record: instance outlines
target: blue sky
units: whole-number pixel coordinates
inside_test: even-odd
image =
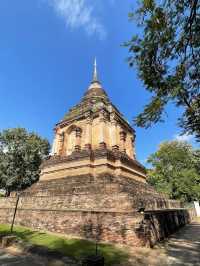
[[[0,130],[10,127],[16,127],[20,126],[36,132],[52,141],[54,124],[60,121],[69,108],[78,102],[87,88],[91,80],[94,57],[97,57],[99,75],[102,83],[110,98],[130,122],[134,116],[140,112],[150,96],[145,90],[134,69],[130,69],[125,61],[128,55],[127,49],[121,46],[123,42],[129,40],[132,35],[137,32],[137,27],[132,23],[128,21],[128,13],[133,6],[134,1],[106,0],[27,0],[12,1],[8,0],[0,0],[0,30],[1,34],[0,53]],[[136,128],[137,135],[136,144],[137,157],[143,164],[149,155],[156,150],[160,142],[173,139],[180,133],[176,120],[181,112],[174,107],[169,105],[167,119],[165,123],[158,124],[148,130]],[[194,144],[194,140],[189,136],[183,136]]]

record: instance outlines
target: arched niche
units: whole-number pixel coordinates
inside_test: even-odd
[[[81,139],[82,129],[79,127],[75,125],[70,125],[72,126],[69,126],[65,133],[66,145],[66,155],[70,155],[77,147],[81,146]]]

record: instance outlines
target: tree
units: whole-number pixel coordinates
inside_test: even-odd
[[[130,56],[128,59],[130,67],[136,66],[140,78],[143,82],[145,87],[152,95],[151,101],[145,106],[143,112],[134,119],[137,126],[148,128],[155,122],[163,121],[163,114],[166,106],[169,102],[173,102],[177,106],[183,107],[183,113],[179,120],[179,125],[183,128],[183,133],[192,134],[196,136],[197,141],[200,141],[200,0],[165,0],[161,1],[151,0],[141,0],[137,10],[128,14],[131,20],[137,18],[138,24],[141,28],[140,33],[132,37],[130,41],[124,44],[129,48]]]
[[[34,133],[28,133],[25,129],[21,128],[15,128],[13,129],[7,129],[0,133],[0,188],[6,190],[8,196],[11,191],[16,190],[22,190],[29,186],[38,180],[39,178],[40,169],[39,168],[42,161],[49,153],[50,146],[47,140],[40,137]]]
[[[200,150],[193,150],[191,145],[185,142],[172,141],[170,142],[165,142],[161,143],[158,150],[153,154],[149,156],[148,161],[152,165],[152,169],[148,170],[148,182],[156,188],[159,192],[163,192],[169,195],[170,198],[175,199],[180,199],[185,201],[200,200],[200,177],[199,164],[198,162],[200,157],[195,157],[195,154],[200,152]]]

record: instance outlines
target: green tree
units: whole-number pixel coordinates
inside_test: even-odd
[[[199,142],[200,140],[200,0],[165,0],[161,1],[151,0],[140,0],[137,10],[130,13],[129,16],[131,20],[137,20],[140,27],[140,33],[132,37],[130,41],[124,44],[129,48],[130,56],[128,59],[130,66],[136,66],[140,78],[143,82],[145,87],[152,95],[151,101],[145,106],[143,112],[134,119],[137,126],[149,128],[154,122],[163,121],[163,114],[166,106],[169,102],[173,102],[177,106],[183,107],[183,113],[179,120],[179,124],[182,128],[184,133],[194,134]]]
[[[195,158],[195,153],[200,152],[199,150],[193,150],[191,145],[185,142],[173,141],[169,142],[164,142],[160,145],[158,151],[148,157],[148,163],[152,164],[152,169],[148,170],[148,182],[156,188],[159,192],[163,192],[169,195],[170,198],[175,199],[180,199],[185,201],[200,200],[200,178],[199,165],[197,161],[199,157]]]
[[[25,129],[21,128],[15,128],[13,129],[8,129],[0,132],[0,188],[6,190],[8,195],[12,190],[20,190],[24,189],[32,184],[38,180],[39,178],[40,169],[39,168],[42,161],[49,153],[50,146],[47,140],[40,137],[34,133],[28,133]]]

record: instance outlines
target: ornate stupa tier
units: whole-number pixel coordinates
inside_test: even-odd
[[[73,174],[78,174],[79,170],[97,174],[103,171],[108,172],[112,168],[115,174],[120,174],[127,175],[145,182],[146,178],[144,167],[136,161],[135,146],[135,131],[124,118],[117,108],[113,105],[98,79],[96,63],[95,59],[93,78],[91,83],[79,104],[75,106],[64,116],[63,120],[56,125],[55,130],[55,136],[53,146],[52,155],[42,166],[41,179],[55,178],[55,173],[56,169],[59,169],[59,177],[66,177]],[[109,165],[110,169],[105,167],[101,168],[100,165],[100,161],[104,166]],[[64,171],[61,170],[64,164]],[[104,162],[102,157],[104,153]],[[112,161],[108,159],[112,157]],[[54,173],[52,176],[50,172]],[[125,169],[122,171],[119,169]]]

